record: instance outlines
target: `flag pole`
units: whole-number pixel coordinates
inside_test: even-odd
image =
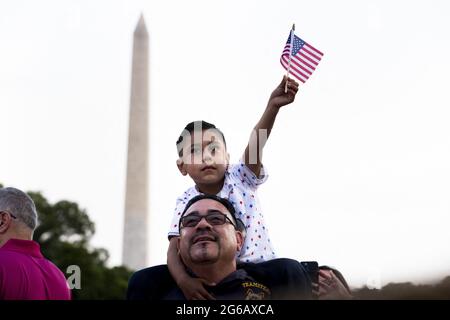
[[[290,35],[290,44],[289,59],[287,72],[286,77],[285,88],[284,92],[287,93],[287,88],[288,80],[290,72],[291,64],[292,51],[294,38],[295,26],[295,22],[292,26],[291,32]]]

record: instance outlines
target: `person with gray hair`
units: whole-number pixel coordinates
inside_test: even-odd
[[[34,202],[26,193],[14,188],[0,188],[0,300],[71,300],[71,294],[63,273],[51,262],[43,257],[38,243],[32,240],[33,233],[37,225],[38,216]]]

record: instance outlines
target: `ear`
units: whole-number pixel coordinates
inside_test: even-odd
[[[8,230],[10,228],[12,219],[11,218],[9,215],[10,214],[0,214],[0,234],[5,234]]]
[[[237,245],[236,250],[238,253],[241,249],[243,245],[244,239],[242,232],[238,231],[236,231],[236,239]]]
[[[176,161],[176,166],[177,164],[178,169],[183,176],[186,176],[187,174],[187,172],[185,168],[184,161],[180,158],[179,157]]]
[[[180,251],[181,249],[181,238],[179,235],[177,238],[177,257],[178,255],[180,262],[181,260],[182,264],[183,264],[187,265],[186,264]]]

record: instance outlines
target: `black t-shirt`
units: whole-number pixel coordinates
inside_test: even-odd
[[[312,299],[312,294],[311,279],[302,265],[296,260],[282,258],[255,264],[251,263],[238,264],[237,271],[232,273],[215,286],[207,288],[214,295],[218,299],[270,299],[274,300],[293,299]],[[127,299],[134,300],[156,300],[169,299],[176,300],[185,299],[182,291],[178,288],[169,271],[166,265],[161,265],[144,269],[137,272],[130,278],[127,294]]]
[[[209,292],[218,300],[265,300],[271,298],[271,293],[268,287],[262,283],[257,281],[252,277],[243,269],[238,269],[226,277],[220,282],[214,286],[206,287]],[[165,300],[184,300],[186,299],[180,289],[176,287],[169,291],[163,298]]]

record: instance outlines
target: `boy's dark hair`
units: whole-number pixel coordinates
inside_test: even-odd
[[[237,230],[243,232],[245,232],[245,226],[241,219],[236,216],[236,212],[234,207],[230,201],[228,199],[219,197],[215,195],[209,194],[201,194],[196,196],[189,200],[189,201],[186,205],[180,217],[180,219],[183,217],[189,208],[191,206],[195,203],[201,200],[205,199],[209,199],[214,200],[220,203],[228,210],[232,217],[234,221]]]
[[[181,145],[182,142],[184,138],[185,131],[189,132],[191,135],[194,131],[196,127],[200,127],[203,130],[213,129],[217,131],[221,136],[225,146],[226,148],[226,143],[224,135],[222,131],[215,126],[215,125],[202,120],[197,120],[199,121],[194,121],[187,124],[181,133],[176,143],[178,154],[181,158],[183,155],[183,149]]]

